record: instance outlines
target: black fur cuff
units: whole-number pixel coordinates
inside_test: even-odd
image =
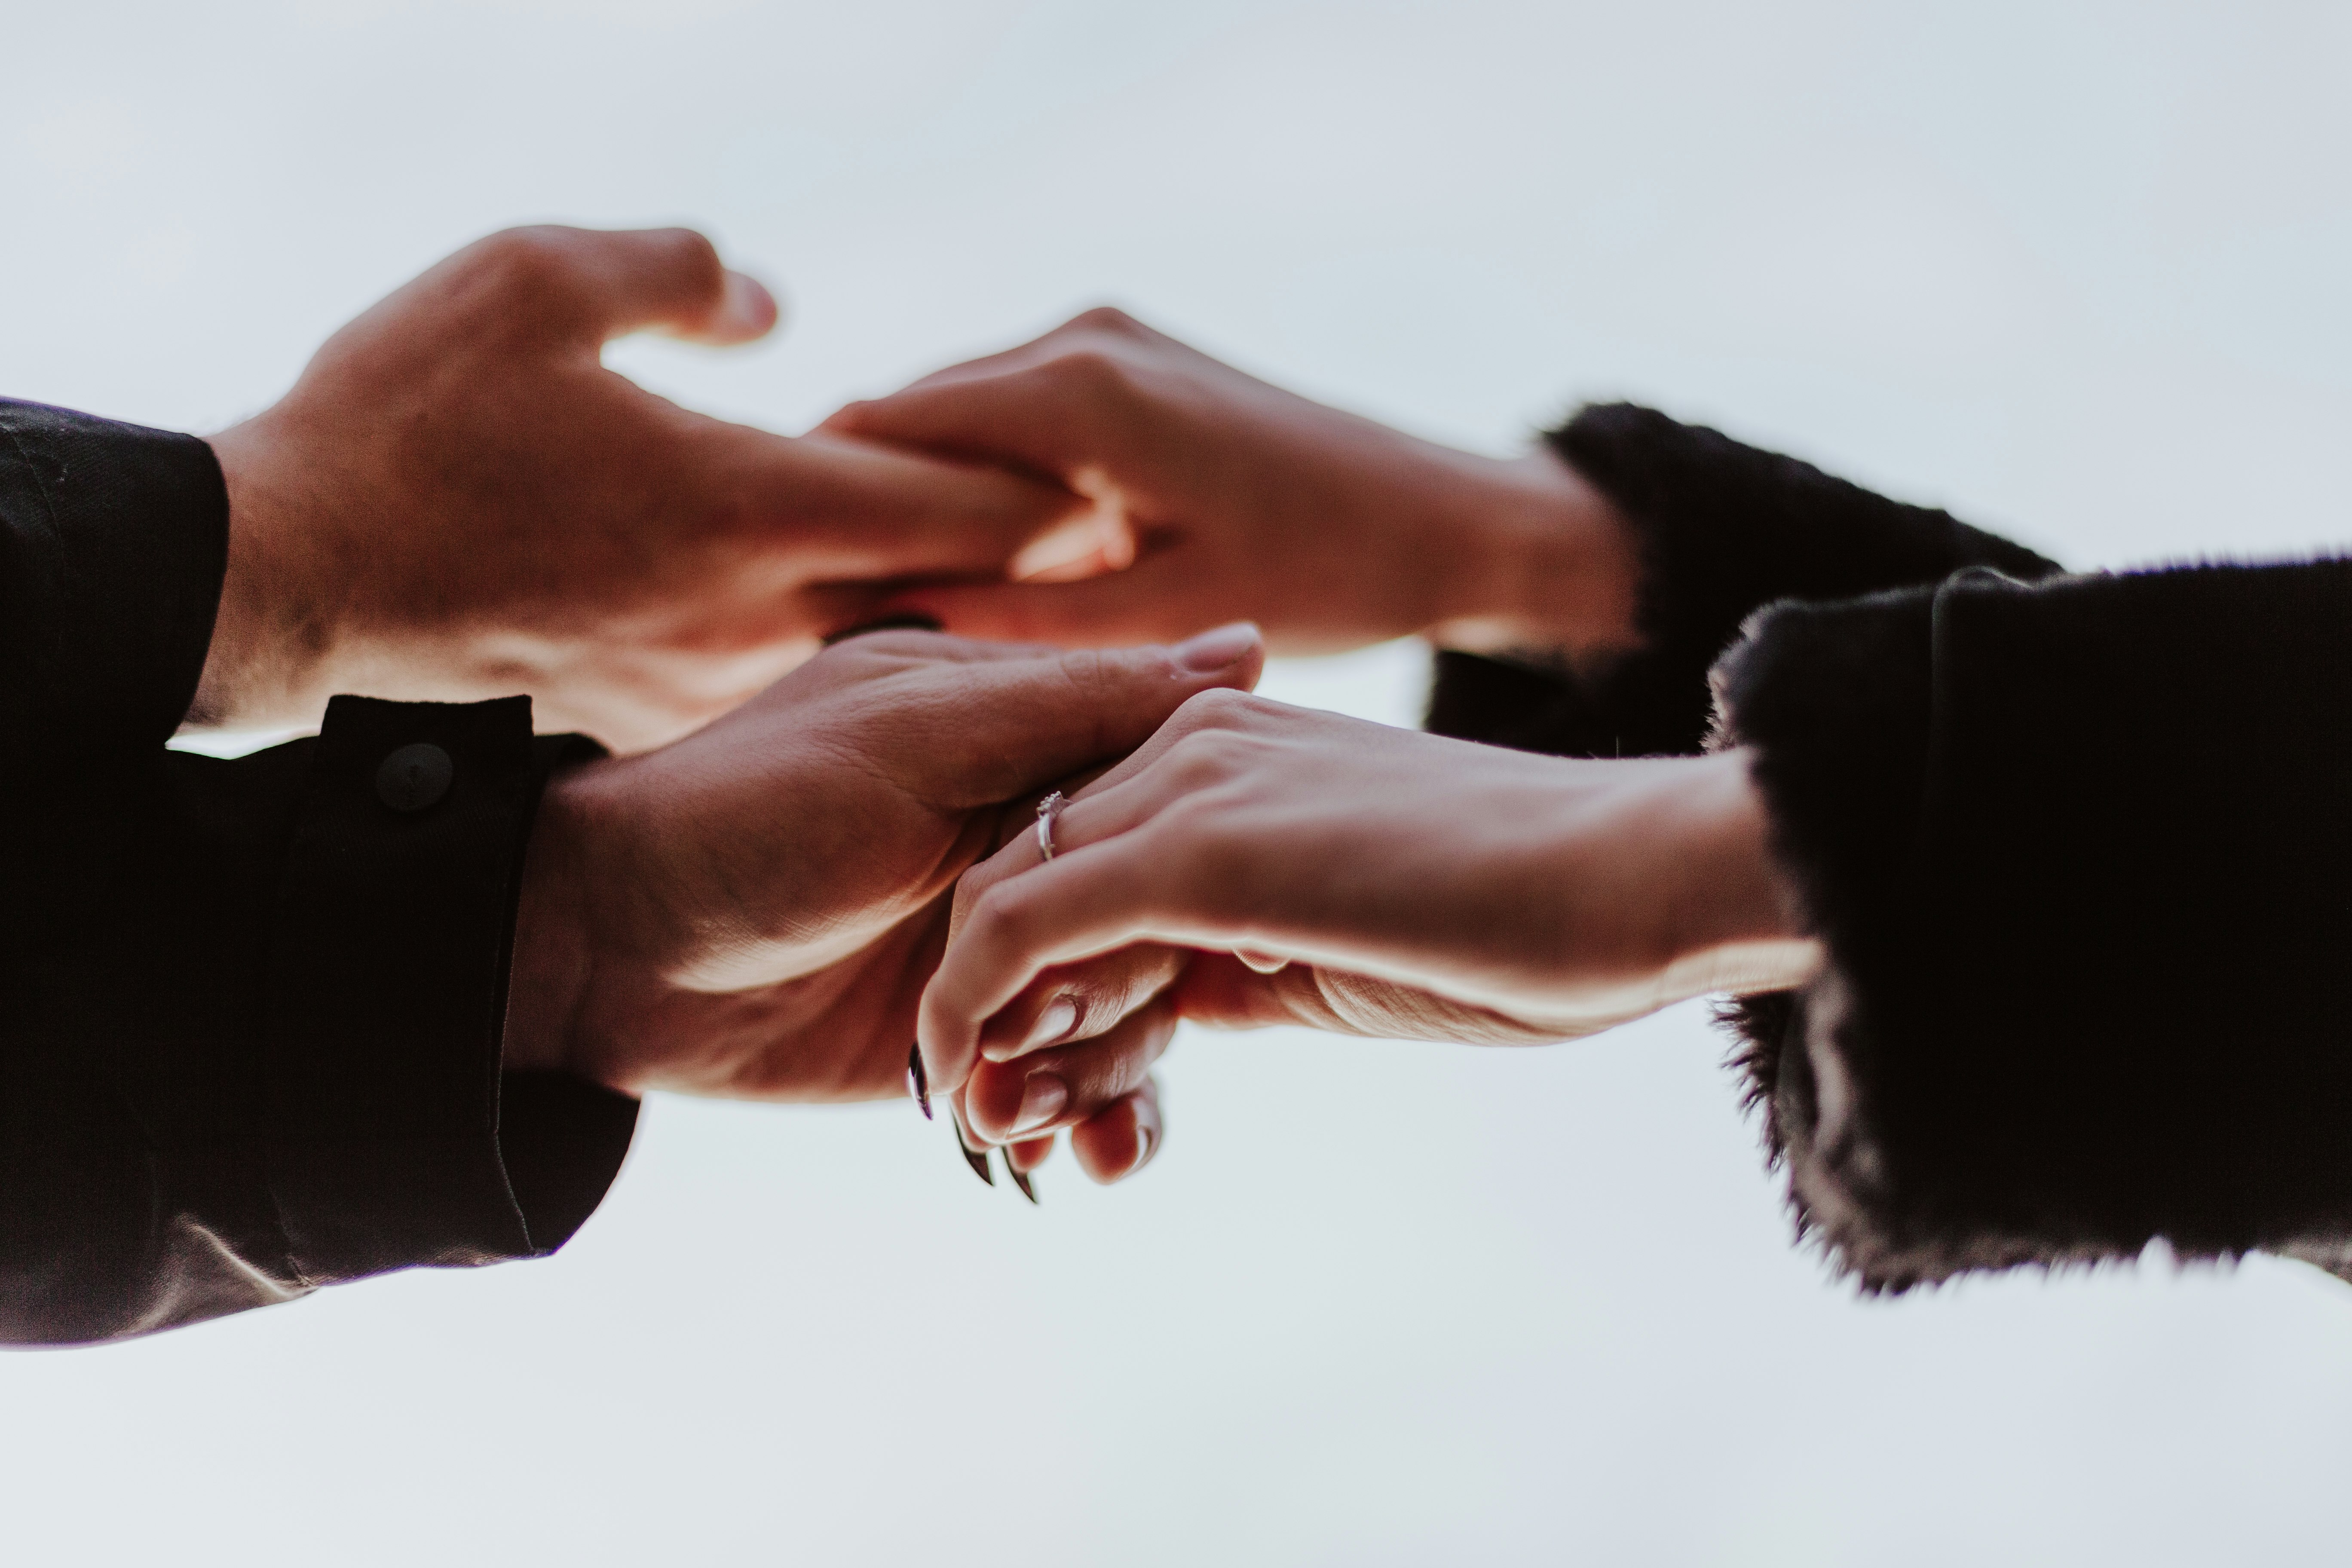
[[[1936,581],[1969,564],[1990,564],[2018,577],[2038,577],[2057,568],[2030,550],[1962,524],[1942,510],[1898,503],[1828,475],[1802,461],[1747,447],[1710,428],[1683,425],[1652,409],[1622,404],[1589,406],[1546,438],[1554,450],[1608,497],[1636,534],[1643,570],[1637,617],[1644,647],[1590,680],[1459,653],[1441,654],[1428,722],[1432,731],[1559,754],[1604,757],[1692,753],[1702,748],[1712,713],[1707,671],[1756,609],[1780,599],[1831,600]]]
[[[1827,973],[1801,994],[1752,999],[1734,1009],[1750,1082],[1802,1227],[1870,1289],[1898,1289],[1973,1269],[2129,1258],[2160,1237],[2180,1257],[2227,1258],[2261,1248],[2343,1269],[2352,1258],[2352,1041],[2336,998],[2352,940],[2352,563],[2020,582],[1966,573],[1933,589],[1766,611],[1717,671],[1723,742],[1750,746],[1780,856],[1832,959]]]

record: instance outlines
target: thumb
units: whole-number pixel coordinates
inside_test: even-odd
[[[1250,689],[1263,669],[1264,646],[1257,628],[1245,621],[1216,628],[1176,646],[1063,652],[962,645],[985,653],[938,668],[926,700],[900,697],[895,704],[902,734],[919,738],[908,768],[916,792],[941,805],[965,810],[1014,798],[1062,782],[1087,767],[1124,756],[1145,742],[1184,702],[1212,689]]]
[[[491,288],[511,294],[510,306],[520,314],[540,316],[560,333],[594,342],[651,328],[682,339],[715,344],[746,342],[772,331],[780,314],[773,296],[756,279],[723,268],[714,245],[701,234],[685,227],[603,231],[556,226],[536,226],[492,235],[453,260],[486,270]]]
[[[757,278],[733,269],[725,269],[719,303],[698,321],[654,323],[665,335],[713,346],[731,346],[758,340],[774,329],[781,318],[781,307],[773,292]]]

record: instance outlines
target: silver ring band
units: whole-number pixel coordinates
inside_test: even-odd
[[[1048,795],[1037,806],[1036,837],[1043,860],[1049,861],[1055,858],[1056,850],[1054,839],[1055,825],[1062,810],[1068,803],[1063,793],[1057,790]]]

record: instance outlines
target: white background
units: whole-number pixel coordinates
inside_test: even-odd
[[[1499,452],[1584,395],[1634,395],[2012,532],[2079,565],[2305,548],[2344,537],[2352,386],[2352,32],[2327,5],[1351,4],[960,1],[0,4],[0,385],[12,393],[199,430],[268,403],[331,327],[450,247],[514,220],[694,221],[784,289],[794,320],[779,343],[730,355],[633,342],[614,362],[697,404],[784,427],[1107,298],[1267,374],[1429,434]],[[2352,1438],[2352,1289],[2287,1264],[1981,1281],[1900,1302],[1864,1302],[1794,1248],[1702,1016],[1689,1009],[1570,1048],[1486,1052],[1270,1036],[1188,1039],[1167,1066],[1171,1142],[1146,1177],[1108,1193],[1049,1164],[1039,1211],[980,1185],[908,1106],[789,1110],[657,1100],[605,1210],[552,1262],[400,1278],[122,1348],[0,1357],[0,1554],[31,1563],[1089,1564],[2281,1563],[2340,1562]],[[1276,694],[1409,721],[1420,661],[1403,647],[1273,673]],[[2182,745],[2227,743],[2211,715],[2182,714]]]

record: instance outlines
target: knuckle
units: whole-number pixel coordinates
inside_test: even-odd
[[[1087,402],[1097,402],[1123,396],[1131,387],[1128,367],[1117,355],[1100,347],[1087,346],[1066,350],[1055,355],[1041,367],[1040,374],[1065,395]]]
[[[1171,721],[1183,733],[1190,734],[1212,730],[1234,728],[1246,721],[1251,712],[1249,694],[1229,688],[1213,688],[1194,694],[1184,700]]]
[[[1194,731],[1181,738],[1171,751],[1170,761],[1180,783],[1193,790],[1229,777],[1246,765],[1255,749],[1248,738],[1230,730],[1206,729]]]
[[[683,276],[702,285],[715,294],[721,285],[724,270],[716,245],[699,231],[681,226],[645,231],[645,237],[659,249],[665,260]]]
[[[1008,873],[997,866],[992,858],[971,868],[958,880],[951,900],[950,931],[960,931],[972,920],[978,906],[985,895],[1006,879]]]
[[[573,270],[572,231],[556,226],[542,225],[509,228],[487,237],[476,248],[482,265],[502,283],[528,291],[541,292],[568,281]]]
[[[1109,332],[1130,336],[1139,336],[1144,330],[1139,321],[1122,310],[1110,304],[1099,304],[1082,311],[1067,323],[1068,328],[1078,331]]]
[[[1104,652],[1094,649],[1071,649],[1059,652],[1055,657],[1060,673],[1065,680],[1082,693],[1094,695],[1111,684],[1111,672]]]
[[[1038,911],[1035,900],[1023,886],[1023,879],[1016,877],[1000,882],[983,891],[972,905],[967,930],[967,939],[982,942],[1002,952],[1029,948],[1038,929]]]

